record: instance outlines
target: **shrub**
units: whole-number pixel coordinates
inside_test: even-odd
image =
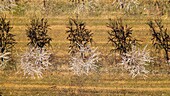
[[[165,57],[168,64],[169,62],[169,56],[168,52],[170,52],[170,36],[167,31],[167,28],[164,28],[163,23],[162,25],[162,21],[161,19],[157,19],[153,21],[151,20],[146,24],[148,24],[150,28],[150,32],[152,33],[152,39],[151,39],[153,44],[157,50],[164,50],[165,54]]]
[[[12,28],[10,25],[10,21],[6,21],[6,18],[4,17],[0,17],[0,50],[1,58],[0,62],[1,60],[1,65],[0,65],[2,69],[6,68],[7,67],[12,67],[12,65],[8,62],[12,60],[12,50],[14,46],[16,43],[14,37],[16,35],[14,35],[10,32]]]

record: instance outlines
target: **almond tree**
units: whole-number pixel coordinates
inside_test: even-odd
[[[113,49],[110,51],[115,51],[115,52],[117,51],[121,54],[119,55],[124,55],[122,54],[126,53],[131,50],[132,46],[132,45],[136,45],[137,43],[137,39],[133,38],[132,35],[132,31],[133,33],[132,27],[128,27],[128,26],[123,24],[122,19],[119,19],[115,20],[109,19],[109,24],[108,22],[107,27],[111,29],[111,31],[108,31],[108,36],[109,34],[108,39],[109,39],[108,43],[109,41],[112,45]]]
[[[47,35],[49,28],[49,26],[47,22],[47,19],[41,18],[43,19],[33,19],[31,20],[31,24],[29,25],[28,26],[26,30],[27,34],[28,39],[29,37],[29,41],[28,45],[29,47],[28,51],[23,54],[21,58],[21,68],[24,72],[24,75],[27,76],[31,76],[33,78],[37,78],[35,77],[42,78],[43,72],[49,69],[49,68],[52,64],[51,65],[50,58],[51,54],[46,48],[47,45],[50,45],[50,43],[52,39]]]
[[[150,32],[152,33],[152,39],[151,39],[154,46],[157,50],[163,50],[165,54],[165,56],[167,63],[169,63],[170,57],[169,59],[170,45],[170,34],[169,36],[168,31],[166,27],[165,29],[163,23],[162,25],[162,21],[161,19],[157,19],[153,21],[151,20],[147,23],[150,28]]]
[[[0,17],[0,56],[1,54],[0,59],[0,65],[2,69],[3,69],[7,67],[12,67],[14,62],[12,63],[9,62],[12,61],[12,50],[14,46],[16,43],[14,37],[16,35],[14,35],[10,32],[12,28],[10,25],[10,21],[7,21],[5,17]]]
[[[150,63],[152,58],[150,56],[149,51],[146,50],[146,46],[143,50],[141,50],[135,46],[140,43],[137,42],[140,41],[132,37],[132,32],[133,32],[132,28],[127,26],[128,25],[124,25],[121,19],[113,20],[110,19],[109,21],[110,21],[107,25],[110,29],[111,27],[111,31],[108,32],[109,36],[108,38],[112,45],[113,49],[111,51],[115,52],[118,51],[121,57],[121,64],[126,71],[127,69],[127,73],[128,71],[132,77],[133,78],[134,78],[139,75],[140,75],[147,76],[145,75],[149,72],[145,69],[145,66],[149,61]]]
[[[91,71],[95,71],[97,69],[97,65],[96,64],[99,60],[99,52],[96,51],[96,49],[92,49],[89,45],[90,43],[91,45],[93,40],[92,37],[93,33],[91,33],[91,31],[87,29],[86,30],[86,25],[85,23],[80,21],[77,19],[70,19],[69,22],[68,30],[66,32],[68,35],[67,39],[70,41],[69,52],[71,56],[71,62],[70,60],[71,69],[76,75],[80,75],[84,74],[88,75]]]

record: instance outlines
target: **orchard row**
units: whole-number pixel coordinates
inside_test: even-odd
[[[138,75],[145,75],[149,72],[145,68],[145,64],[154,62],[152,57],[151,57],[149,52],[146,47],[141,50],[138,46],[140,46],[140,40],[133,38],[133,32],[132,28],[124,24],[122,19],[116,19],[114,20],[110,19],[106,26],[111,30],[108,33],[108,41],[112,46],[112,52],[118,52],[121,59],[120,65],[122,65],[134,78]],[[21,60],[20,68],[24,73],[25,76],[42,77],[44,70],[49,70],[49,66],[53,65],[51,61],[51,55],[50,51],[46,47],[50,46],[52,39],[48,34],[49,29],[48,20],[44,18],[39,19],[32,19],[30,23],[26,29],[26,34],[29,39],[28,48],[29,50],[21,56]],[[93,42],[93,33],[86,28],[86,23],[77,19],[69,19],[69,25],[66,32],[68,34],[67,39],[70,43],[69,47],[70,59],[70,63],[71,69],[75,74],[79,75],[84,74],[88,75],[92,71],[96,71],[98,67],[97,62],[101,61],[100,56],[100,51],[99,53],[95,47],[95,49],[90,46]],[[12,56],[12,50],[16,43],[16,40],[14,39],[15,35],[10,32],[12,28],[10,25],[10,21],[7,21],[5,17],[1,17],[0,20],[0,65],[1,69],[4,69],[13,62]],[[164,28],[161,19],[155,19],[154,21],[152,20],[148,21],[147,25],[150,27],[150,31],[152,34],[152,40],[151,38],[153,44],[157,50],[162,50],[165,54],[166,63],[170,63],[169,59],[170,45],[170,37],[167,28]]]

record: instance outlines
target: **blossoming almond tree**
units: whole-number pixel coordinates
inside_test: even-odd
[[[71,69],[76,75],[80,75],[84,74],[88,75],[93,69],[93,71],[96,70],[97,66],[96,63],[98,62],[99,58],[99,54],[96,49],[92,49],[88,44],[90,43],[91,44],[93,40],[92,37],[93,34],[90,30],[86,29],[86,24],[83,22],[81,22],[77,19],[70,19],[69,23],[68,30],[66,31],[68,35],[67,39],[70,41],[70,47],[69,45],[70,51],[69,50],[71,58],[70,66],[71,64]]]
[[[52,65],[50,61],[50,59],[51,53],[46,49],[46,45],[49,44],[50,44],[51,39],[47,34],[49,28],[48,27],[47,20],[43,18],[41,20],[37,19],[33,19],[31,22],[31,25],[29,26],[28,27],[26,31],[27,31],[27,37],[29,37],[29,41],[31,41],[28,43],[29,47],[28,51],[22,55],[21,60],[21,68],[24,72],[24,75],[27,76],[31,76],[33,78],[37,78],[35,77],[42,78],[43,72],[49,69],[50,65]]]
[[[121,65],[122,65],[124,69],[128,71],[132,77],[133,78],[134,78],[139,75],[140,75],[147,76],[145,75],[149,72],[145,69],[145,66],[147,63],[152,61],[152,59],[149,53],[150,52],[146,50],[146,46],[143,50],[141,50],[135,46],[138,45],[139,45],[138,40],[134,38],[133,39],[132,32],[133,32],[132,28],[127,26],[128,25],[124,25],[121,19],[116,20],[114,21],[110,19],[110,22],[108,23],[108,27],[112,29],[112,30],[108,32],[109,36],[109,42],[111,42],[113,47],[114,48],[110,51],[116,52],[117,51],[119,52],[119,56],[121,56]]]

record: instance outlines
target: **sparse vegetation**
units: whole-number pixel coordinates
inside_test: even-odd
[[[115,1],[111,4],[116,8],[114,9],[123,10],[124,12],[124,13],[133,15],[137,14],[141,14],[142,13],[141,2],[138,0],[113,0]]]
[[[90,1],[80,3],[76,3],[76,7],[74,11],[75,14],[79,16],[83,16],[81,15],[86,16],[91,15],[91,16],[95,15],[99,15],[103,12],[101,12],[102,8],[99,6],[100,4],[94,0],[88,0]]]
[[[169,6],[170,2],[167,0],[163,1],[161,0],[157,0],[155,1],[149,1],[145,3],[144,1],[143,5],[146,7],[144,7],[145,11],[148,11],[150,15],[155,15],[162,16],[168,14],[168,11],[170,7],[170,4]]]
[[[10,11],[15,7],[17,6],[15,0],[1,0],[0,3],[1,3],[0,6],[0,11]]]

